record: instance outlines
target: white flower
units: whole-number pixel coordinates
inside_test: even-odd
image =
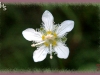
[[[52,54],[55,53],[56,53],[59,58],[67,59],[66,58],[68,57],[69,53],[69,49],[65,44],[65,40],[63,39],[66,39],[65,35],[73,29],[74,25],[74,21],[70,20],[67,20],[63,22],[58,26],[59,25],[54,25],[54,18],[51,13],[47,10],[43,13],[42,18],[43,24],[42,28],[39,29],[41,30],[35,31],[34,29],[30,28],[27,29],[22,32],[23,35],[25,39],[29,41],[33,41],[34,43],[30,46],[34,47],[36,46],[38,47],[37,50],[34,51],[33,56],[34,61],[37,62],[41,61],[45,59],[48,53],[50,54],[50,59],[54,58],[53,57]]]

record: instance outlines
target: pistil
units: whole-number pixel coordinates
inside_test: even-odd
[[[33,47],[38,46],[36,45],[40,45],[46,42],[44,41],[34,44],[30,45]]]
[[[50,44],[50,59],[52,59],[53,58],[52,53],[52,44]]]

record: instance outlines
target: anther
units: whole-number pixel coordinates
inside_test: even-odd
[[[30,46],[34,47],[37,45],[33,44]]]
[[[50,55],[50,59],[54,58],[52,57],[54,56]]]

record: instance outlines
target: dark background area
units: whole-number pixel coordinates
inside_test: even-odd
[[[89,5],[81,4],[57,4],[6,4],[7,8],[6,12],[1,9],[0,10],[0,27],[1,31],[0,38],[0,70],[11,69],[21,69],[25,70],[32,69],[51,69],[51,70],[55,69],[60,70],[64,69],[71,70],[79,71],[82,70],[96,70],[96,64],[100,64],[100,52],[99,44],[100,42],[99,35],[100,23],[99,25],[100,19],[99,20],[100,9],[98,5],[87,4]],[[53,15],[55,24],[59,24],[64,21],[67,20],[74,20],[75,24],[74,28],[67,36],[68,40],[66,42],[67,46],[69,47],[70,53],[68,58],[66,59],[59,59],[55,54],[52,60],[49,57],[49,53],[47,56],[45,60],[41,62],[34,62],[32,57],[33,55],[34,50],[36,50],[36,48],[31,47],[32,42],[30,42],[24,39],[24,38],[22,35],[22,31],[28,28],[32,28],[37,29],[35,28],[40,28],[42,21],[42,15],[45,10],[49,10]]]

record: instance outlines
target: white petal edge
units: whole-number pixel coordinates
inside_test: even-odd
[[[52,31],[53,29],[53,22],[54,18],[52,14],[47,10],[43,13],[42,18],[42,20],[44,24],[43,25],[46,31]]]
[[[56,31],[56,34],[59,36],[57,37],[61,37],[65,35],[66,33],[71,31],[74,27],[74,21],[70,20],[67,20],[61,23],[61,24]]]
[[[49,50],[49,48],[44,46],[39,47],[37,50],[34,51],[33,56],[34,62],[38,62],[43,61],[46,57]]]
[[[56,52],[58,57],[61,58],[65,59],[68,58],[69,54],[69,48],[62,43],[59,42],[56,47],[54,47],[55,52]]]
[[[39,42],[42,41],[42,37],[41,39],[42,34],[38,32],[37,32],[32,28],[29,28],[25,29],[22,33],[23,36],[26,40],[31,41]]]

